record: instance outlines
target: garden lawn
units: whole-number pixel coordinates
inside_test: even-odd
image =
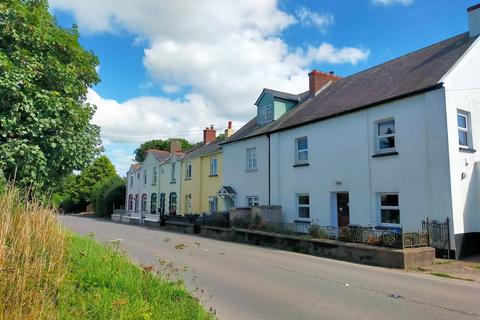
[[[67,249],[68,265],[68,272],[60,288],[57,307],[58,317],[62,319],[164,319],[172,320],[177,319],[213,319],[212,315],[205,311],[198,301],[189,294],[182,283],[168,281],[152,273],[151,268],[142,268],[134,264],[123,254],[116,249],[103,246],[90,238],[70,235]],[[111,244],[116,247],[115,243]]]

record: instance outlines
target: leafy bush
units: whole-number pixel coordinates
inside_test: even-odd
[[[113,212],[113,206],[118,207],[124,205],[125,202],[126,188],[124,179],[123,179],[117,175],[112,177],[104,179],[98,182],[93,186],[91,195],[90,195],[96,216],[110,216]]]
[[[0,172],[0,194],[3,193],[7,184],[7,181],[1,169]]]

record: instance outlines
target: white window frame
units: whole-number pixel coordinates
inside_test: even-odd
[[[147,170],[145,169],[143,169],[143,184],[146,185],[147,185],[148,178],[147,175]]]
[[[210,160],[210,176],[218,176],[218,161],[217,157],[212,157]]]
[[[309,159],[308,141],[308,137],[306,136],[302,137],[300,137],[295,139],[295,164],[301,164],[308,163]],[[299,141],[304,140],[304,138],[307,142],[307,148],[303,149],[299,149]],[[306,152],[307,154],[307,159],[305,160],[300,160],[299,158],[299,154],[302,152]]]
[[[397,192],[379,192],[378,194],[377,192],[378,212],[378,219],[379,223],[381,226],[392,227],[400,227],[401,225],[401,219],[400,200],[399,193]],[[382,222],[382,209],[389,210],[398,210],[399,216],[399,223],[386,223]],[[398,202],[398,206],[382,206],[381,201],[381,196],[387,196],[390,195],[396,195],[397,197]]]
[[[397,145],[396,132],[397,132],[396,127],[396,122],[394,117],[383,119],[375,122],[375,149],[376,153],[382,153],[395,152],[396,150]],[[387,122],[390,122],[393,121],[394,129],[394,133],[390,134],[388,134],[380,135],[379,128],[380,124]],[[381,139],[388,138],[393,136],[394,140],[394,147],[392,148],[382,148],[380,147],[380,143]]]
[[[191,179],[192,175],[192,165],[191,163],[187,163],[186,167],[185,178],[187,180]]]
[[[309,221],[311,217],[310,210],[310,198],[309,193],[299,193],[295,195],[296,207],[297,215],[298,219],[307,220]],[[308,217],[300,217],[300,208],[309,208],[309,213]],[[300,197],[302,197],[303,196],[308,196],[309,200],[309,204],[300,204]]]
[[[250,207],[258,206],[259,204],[259,196],[247,196],[246,199],[247,208],[248,207],[252,208]]]
[[[209,199],[209,211],[210,213],[214,213],[218,212],[218,197],[216,196],[210,196]]]
[[[134,186],[133,185],[134,174],[132,173],[130,177],[130,186]]]
[[[171,164],[171,174],[170,179],[171,177],[170,181],[171,183],[175,183],[176,181],[176,163],[174,162],[172,163]]]
[[[247,171],[253,171],[257,170],[257,162],[256,151],[256,147],[252,147],[254,148],[247,148],[246,153],[246,167]]]
[[[471,131],[470,114],[469,112],[457,109],[457,123],[458,135],[462,132],[466,133],[467,143],[467,145],[464,145],[460,144],[460,137],[458,137],[459,144],[459,148],[466,149],[471,149],[473,148]],[[464,128],[460,127],[458,124],[458,118],[459,116],[465,118],[465,123],[466,127]]]
[[[157,167],[153,167],[152,170],[152,185],[156,185],[157,183]]]

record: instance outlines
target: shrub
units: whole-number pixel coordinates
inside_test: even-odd
[[[110,216],[113,212],[113,206],[118,207],[124,205],[125,201],[126,189],[124,178],[123,180],[119,175],[104,179],[96,183],[92,189],[92,192],[90,196],[94,209],[96,216]]]
[[[2,170],[0,170],[0,193],[1,195],[4,191],[7,184],[7,181],[4,175]]]
[[[312,238],[328,238],[327,233],[326,231],[322,229],[319,225],[315,224],[311,224],[309,228],[309,233]]]

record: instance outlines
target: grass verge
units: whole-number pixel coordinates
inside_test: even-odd
[[[67,276],[60,290],[60,296],[58,309],[60,318],[65,319],[212,319],[211,315],[202,308],[196,299],[191,296],[180,282],[170,282],[160,278],[153,274],[150,269],[143,269],[130,262],[128,258],[118,251],[101,245],[89,238],[71,235],[68,252],[69,261]]]
[[[134,264],[119,251],[102,245],[89,238],[69,234],[61,227],[53,210],[23,194],[14,188],[8,187],[4,193],[0,193],[0,320],[22,319],[147,319],[210,319],[214,317],[203,309],[197,300],[191,296],[180,282],[176,282],[154,275],[149,268],[144,269]]]
[[[432,272],[429,274],[436,276],[445,278],[454,279],[462,280],[467,281],[475,281],[472,279],[457,277],[445,272]]]

